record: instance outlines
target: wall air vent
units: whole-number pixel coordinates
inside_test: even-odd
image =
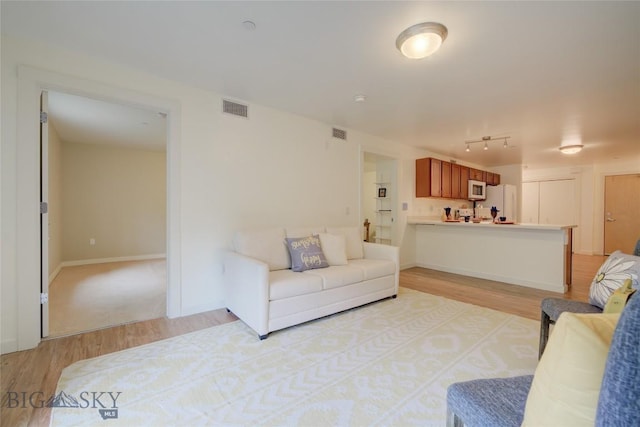
[[[249,106],[223,99],[223,113],[234,115],[246,118],[248,118],[248,107]]]
[[[344,130],[336,128],[333,128],[332,131],[332,137],[335,138],[347,141],[347,132]]]

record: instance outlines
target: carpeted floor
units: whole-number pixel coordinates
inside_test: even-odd
[[[398,298],[386,300],[271,334],[267,340],[259,341],[255,333],[238,321],[93,359],[78,362],[64,369],[56,392],[70,406],[74,397],[80,407],[52,409],[52,425],[96,425],[108,419],[108,425],[173,425],[358,426],[382,425],[401,426],[444,426],[446,417],[446,387],[453,382],[477,378],[533,374],[537,361],[539,322],[402,288]]]
[[[166,259],[149,260],[106,263],[64,267],[52,282],[49,288],[49,336],[54,337],[72,334],[126,323],[162,317],[166,316]]]

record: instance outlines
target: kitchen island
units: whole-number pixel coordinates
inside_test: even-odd
[[[572,229],[577,225],[506,224],[459,222],[446,222],[420,217],[408,217],[409,227],[415,227],[416,243],[416,266],[518,285],[561,293],[566,292],[571,282]]]

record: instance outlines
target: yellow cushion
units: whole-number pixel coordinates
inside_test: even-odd
[[[552,332],[542,357],[537,367],[526,404],[524,418],[522,426],[534,427],[551,426],[594,426],[596,409],[607,356],[614,330],[620,314],[581,314],[565,312],[559,318]]]

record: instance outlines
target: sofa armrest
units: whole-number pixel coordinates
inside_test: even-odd
[[[395,292],[397,295],[399,284],[399,247],[394,246],[368,242],[363,242],[364,256],[365,259],[372,259],[389,260],[395,262]]]
[[[399,262],[399,248],[395,246],[381,244],[377,243],[367,242],[363,242],[364,258],[371,259],[375,259],[388,260],[395,261],[397,265]]]
[[[261,336],[268,335],[269,279],[269,268],[267,264],[258,260],[228,250],[223,256],[225,301],[226,307]]]

